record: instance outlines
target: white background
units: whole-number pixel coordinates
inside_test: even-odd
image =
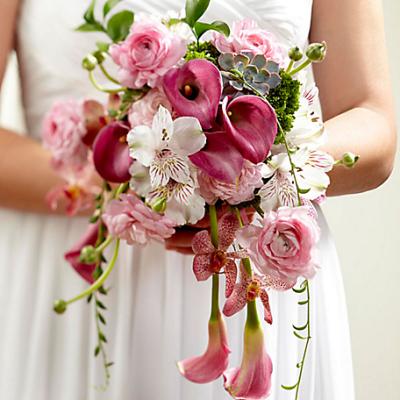
[[[357,394],[357,400],[400,400],[400,391],[397,387],[400,376],[400,236],[400,171],[397,167],[392,177],[384,186],[375,191],[359,195],[330,199],[324,207],[336,240],[342,266],[347,295],[352,336]],[[387,38],[390,55],[394,91],[396,96],[398,121],[400,125],[400,0],[384,0],[386,20]],[[22,114],[18,101],[17,71],[13,59],[0,97],[0,124],[24,132]]]

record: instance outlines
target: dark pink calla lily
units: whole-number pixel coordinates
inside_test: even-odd
[[[130,129],[118,122],[114,122],[102,129],[99,133],[93,145],[93,159],[96,170],[102,178],[110,182],[121,183],[128,181],[130,179],[129,168],[132,162],[132,160],[129,155],[129,148],[126,141],[126,137]]]
[[[217,319],[211,319],[209,323],[209,342],[206,352],[201,356],[187,359],[178,363],[178,367],[181,374],[187,379],[193,382],[202,384],[212,382],[220,377],[228,367],[228,360],[230,352],[228,345],[226,326],[221,314],[219,313]]]
[[[180,116],[191,116],[198,119],[204,130],[208,130],[212,128],[216,118],[223,87],[221,74],[216,66],[207,60],[201,59],[196,59],[188,62],[180,68],[176,68],[169,71],[164,77],[163,87],[164,91],[170,102],[175,112]]]
[[[206,133],[207,141],[206,146],[200,151],[189,157],[193,164],[213,178],[228,183],[234,183],[241,173],[243,166],[244,158],[232,143],[230,137],[227,136],[225,132],[221,131],[219,132]]]
[[[64,256],[65,260],[70,264],[81,277],[90,283],[94,283],[93,275],[96,265],[94,264],[85,264],[80,261],[80,255],[83,248],[87,246],[95,246],[98,238],[99,228],[99,223],[94,224],[90,224],[87,230],[83,236]]]
[[[244,158],[256,164],[264,161],[268,155],[277,134],[277,118],[274,110],[268,102],[256,96],[248,95],[238,97],[230,102],[227,96],[224,100],[222,106],[224,126],[227,134],[231,139]]]

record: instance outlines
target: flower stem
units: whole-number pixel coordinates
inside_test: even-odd
[[[94,75],[94,73],[93,71],[89,71],[89,78],[94,87],[98,90],[102,92],[112,94],[119,93],[125,91],[125,88],[109,89],[105,88],[98,83]]]
[[[219,308],[219,274],[214,274],[212,278],[212,299],[211,310],[210,321],[217,321],[220,313]],[[209,209],[209,213],[211,236],[211,241],[215,249],[218,249],[219,245],[218,226],[218,220],[217,213],[215,205],[210,205]]]
[[[247,327],[251,329],[258,329],[260,326],[260,320],[259,318],[255,300],[254,300],[247,303],[247,312],[246,327]]]
[[[310,65],[313,62],[309,59],[308,59],[305,61],[296,68],[294,70],[290,71],[290,76],[292,76],[298,73]]]
[[[252,277],[253,273],[250,260],[247,256],[247,258],[242,259],[242,262],[245,270],[249,277]],[[239,222],[240,227],[242,228],[244,225],[241,215],[240,210],[239,211],[238,207],[234,207],[235,214]]]
[[[105,77],[111,81],[112,83],[117,84],[119,85],[120,83],[117,79],[110,75],[102,63],[98,65],[99,66]]]
[[[114,238],[111,236],[109,236],[106,240],[97,247],[96,248],[96,252],[99,253],[103,253],[106,248],[113,242]]]
[[[294,64],[294,62],[295,61],[291,60],[286,70],[287,74],[288,72],[289,74],[292,69]]]
[[[219,245],[218,228],[218,222],[217,213],[215,205],[210,205],[209,208],[210,227],[211,233],[211,241],[213,245],[217,250]]]

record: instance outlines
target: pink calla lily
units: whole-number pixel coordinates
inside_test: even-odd
[[[209,130],[214,125],[223,88],[221,75],[217,67],[209,61],[202,59],[196,59],[188,62],[180,68],[171,69],[164,77],[163,85],[165,93],[169,100],[175,112],[180,116],[191,116],[198,119],[204,130]]]
[[[201,356],[191,358],[178,362],[178,367],[181,374],[187,379],[193,382],[202,384],[212,382],[220,377],[228,367],[228,359],[230,352],[228,345],[227,332],[226,326],[222,316],[219,312],[217,319],[211,319],[209,323],[209,342],[206,352]]]
[[[241,366],[237,368],[232,368],[224,373],[224,384],[225,388],[234,399],[241,400],[264,400],[269,396],[271,388],[271,377],[273,369],[272,360],[266,352],[263,331],[258,323],[255,327],[248,323],[245,328],[244,341],[244,350]]]
[[[256,96],[250,95],[246,95],[238,97],[230,102],[227,96],[224,100],[222,106],[224,126],[227,134],[244,158],[256,164],[264,161],[268,155],[277,134],[277,118],[274,110],[268,102]]]
[[[226,183],[234,183],[240,175],[244,164],[244,158],[231,142],[230,136],[229,138],[224,131],[216,132],[206,133],[207,141],[206,146],[200,151],[190,156],[190,159],[193,164],[213,178]]]
[[[129,155],[129,148],[126,141],[126,137],[129,131],[128,127],[120,123],[114,122],[102,129],[99,133],[93,145],[93,159],[96,170],[102,178],[110,182],[121,183],[128,181],[130,179],[129,168],[132,162],[132,160]]]
[[[64,256],[65,260],[72,266],[79,275],[89,283],[94,283],[93,274],[96,267],[96,264],[85,264],[80,261],[80,255],[83,248],[87,246],[95,246],[98,238],[99,228],[99,223],[94,224],[90,224],[87,230],[83,236]]]

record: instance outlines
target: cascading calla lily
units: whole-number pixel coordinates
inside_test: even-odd
[[[87,230],[80,240],[64,255],[65,260],[70,264],[79,275],[89,283],[94,283],[93,274],[96,267],[96,264],[86,264],[80,261],[80,257],[82,249],[87,246],[95,246],[98,238],[99,228],[99,222],[94,224],[90,224]]]
[[[164,77],[163,85],[164,91],[174,110],[180,116],[191,116],[197,118],[200,122],[204,130],[209,130],[214,125],[223,88],[221,75],[217,67],[210,62],[204,59],[196,59],[188,62],[180,68],[171,69]]]
[[[271,377],[273,369],[272,361],[266,351],[263,332],[259,323],[251,324],[248,319],[245,330],[244,337],[244,351],[241,366],[237,368],[232,368],[224,373],[224,386],[227,391],[234,399],[241,400],[264,400],[269,396],[272,382]]]
[[[218,313],[218,318],[210,320],[208,328],[209,332],[209,340],[206,352],[200,356],[191,358],[178,362],[178,368],[181,374],[187,379],[195,383],[202,384],[212,382],[220,377],[228,367],[228,359],[230,352],[228,345],[227,332],[226,325],[221,313]]]
[[[126,137],[129,131],[129,128],[121,123],[115,122],[103,128],[99,133],[93,145],[93,159],[96,170],[102,178],[110,182],[118,183],[122,183],[130,180],[130,175],[129,170],[132,160],[129,155],[129,148],[126,141]]]
[[[268,102],[256,96],[250,95],[244,95],[236,98],[230,102],[227,96],[222,103],[223,121],[227,136],[231,139],[235,146],[240,152],[244,158],[256,164],[265,160],[273,144],[278,131],[277,118],[274,110]]]

